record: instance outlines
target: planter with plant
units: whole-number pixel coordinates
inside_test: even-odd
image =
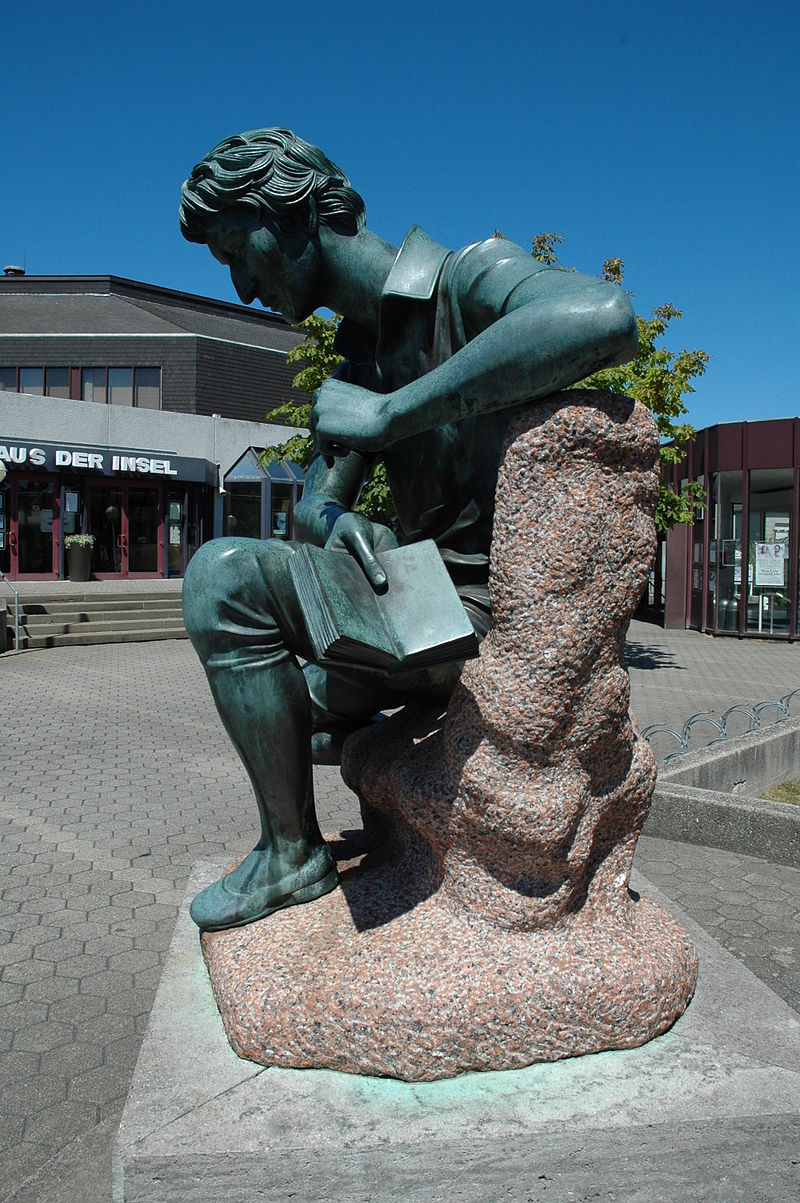
[[[69,579],[73,581],[89,581],[91,573],[91,558],[95,540],[94,536],[90,534],[73,534],[65,536],[64,545],[67,554]]]

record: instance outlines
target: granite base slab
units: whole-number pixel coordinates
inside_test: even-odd
[[[474,1073],[439,1082],[413,1083],[320,1070],[267,1069],[236,1057],[228,1044],[211,993],[196,930],[188,916],[188,900],[226,867],[210,860],[197,865],[179,919],[133,1079],[115,1149],[114,1194],[115,1203],[263,1200],[432,1201],[609,1197],[630,1200],[796,1199],[800,1185],[797,1148],[800,1141],[800,1019],[786,1004],[639,875],[635,887],[668,907],[689,929],[700,951],[700,977],[693,1003],[672,1029],[644,1046],[502,1072]]]

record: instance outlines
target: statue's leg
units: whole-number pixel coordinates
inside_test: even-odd
[[[340,765],[344,741],[348,734],[366,725],[381,710],[398,708],[411,701],[445,706],[460,677],[462,664],[452,662],[432,666],[426,669],[396,674],[384,674],[351,664],[338,666],[333,672],[311,662],[303,669],[312,704],[312,751],[314,764]],[[458,589],[467,614],[479,639],[483,639],[491,626],[491,613],[487,586],[480,584],[467,584]]]
[[[318,765],[337,765],[341,763],[342,747],[347,735],[369,723],[385,707],[395,707],[402,704],[405,699],[396,700],[373,673],[360,676],[357,670],[351,670],[352,675],[346,679],[333,674],[313,663],[308,663],[302,668],[312,707],[312,762]]]
[[[337,877],[333,859],[319,831],[314,808],[311,759],[311,703],[302,673],[293,654],[311,655],[288,568],[292,549],[279,541],[220,539],[204,545],[192,559],[184,584],[184,617],[188,633],[204,665],[219,715],[252,781],[261,823],[261,837],[256,847],[236,869],[195,897],[190,915],[202,930],[214,930],[246,924],[284,907],[318,897],[336,886]]]

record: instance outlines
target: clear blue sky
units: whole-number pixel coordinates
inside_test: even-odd
[[[249,0],[91,0],[0,0],[2,40],[0,258],[40,274],[114,274],[225,299],[235,299],[226,273],[203,248],[182,241],[175,218],[180,184],[203,153],[229,133],[264,125],[285,125],[317,145],[342,166],[366,200],[369,226],[396,244],[415,221],[446,246],[457,247],[499,230],[524,245],[541,229],[563,234],[563,262],[596,273],[606,257],[622,257],[637,312],[670,300],[685,311],[668,345],[706,348],[712,361],[689,404],[693,423],[800,414],[798,291],[800,5],[794,0],[664,2],[624,0],[424,0],[253,2]]]

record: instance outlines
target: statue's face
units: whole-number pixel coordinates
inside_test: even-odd
[[[244,305],[259,299],[264,307],[281,313],[290,322],[300,322],[324,302],[320,292],[322,265],[318,242],[305,231],[286,235],[263,223],[263,218],[240,211],[232,210],[221,215],[211,228],[207,241],[211,252],[218,261],[229,267],[234,288]]]

